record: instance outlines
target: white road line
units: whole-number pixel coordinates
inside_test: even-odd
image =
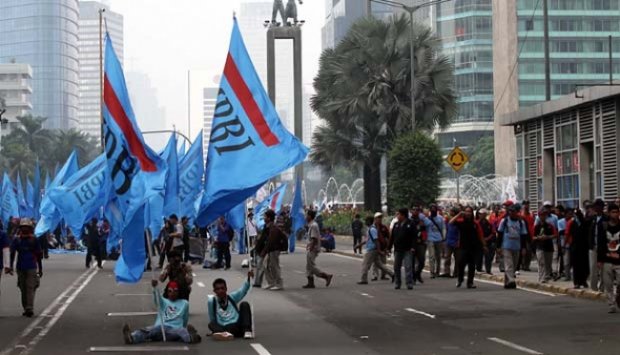
[[[375,297],[371,295],[366,293],[359,293],[360,295],[368,298],[373,298]]]
[[[145,316],[156,315],[159,313],[151,311],[146,311],[148,312],[113,312],[107,313],[107,316],[113,317],[130,316]]]
[[[206,287],[204,283],[202,282],[197,282],[197,284],[198,286],[203,288]]]
[[[262,345],[258,343],[252,343],[251,346],[259,355],[271,355],[271,353]]]
[[[130,352],[161,352],[184,351],[189,351],[189,347],[185,346],[104,346],[100,347],[90,347],[87,352],[123,352],[121,353]]]
[[[428,313],[416,310],[412,308],[406,308],[405,310],[409,312],[421,315],[432,319],[436,319],[436,316]]]
[[[298,270],[294,270],[293,269],[294,273],[301,274],[307,274],[305,272]]]
[[[530,349],[514,343],[498,338],[492,337],[487,339],[489,340],[505,346],[513,349],[519,351],[529,354],[534,355],[544,355],[543,353]]]

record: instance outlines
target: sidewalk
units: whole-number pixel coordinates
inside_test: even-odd
[[[538,274],[536,270],[537,266],[534,261],[532,264],[532,271],[527,272],[521,271],[517,278],[517,285],[522,288],[532,289],[559,294],[565,294],[576,298],[600,301],[606,301],[604,293],[599,292],[595,292],[590,289],[573,289],[573,282],[560,280],[556,281],[551,281],[545,284],[538,283]],[[335,235],[336,249],[332,252],[352,257],[362,258],[361,255],[353,253],[353,240],[352,236]],[[476,278],[478,279],[502,283],[504,283],[503,274],[499,272],[496,265],[494,265],[494,275],[490,275],[483,273],[476,273]],[[388,264],[392,264],[392,260],[388,260]]]

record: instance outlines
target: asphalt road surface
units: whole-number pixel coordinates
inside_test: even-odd
[[[248,271],[240,267],[242,256],[233,256],[234,268],[228,271],[213,271],[196,268],[193,289],[190,299],[190,321],[203,336],[203,342],[196,345],[152,343],[141,346],[124,346],[120,327],[127,321],[133,328],[151,325],[154,321],[149,272],[145,273],[143,281],[136,285],[118,285],[114,282],[113,262],[107,262],[101,271],[83,269],[83,255],[53,255],[45,263],[45,273],[37,294],[34,319],[22,317],[15,277],[3,275],[0,286],[0,354],[26,354],[57,355],[96,353],[92,350],[110,350],[101,354],[130,354],[142,349],[146,354],[309,354],[436,354],[440,355],[481,354],[521,355],[525,354],[590,355],[620,355],[620,314],[608,314],[605,303],[577,299],[538,291],[504,290],[499,284],[477,282],[476,290],[457,289],[453,279],[425,279],[425,283],[410,290],[395,290],[389,281],[377,281],[365,286],[355,284],[360,278],[361,260],[322,252],[318,259],[318,266],[336,275],[330,288],[325,290],[323,280],[317,280],[317,288],[312,290],[300,289],[305,282],[305,253],[300,252],[281,256],[285,291],[252,289],[248,298],[254,308],[256,339],[219,342],[204,336],[207,331],[206,296],[211,293],[211,282],[219,276],[228,280],[230,290],[239,287]]]

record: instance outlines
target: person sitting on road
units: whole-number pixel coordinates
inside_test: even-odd
[[[165,297],[163,297],[157,288],[158,280],[152,280],[154,301],[158,308],[158,315],[154,325],[141,329],[132,332],[129,325],[125,324],[122,329],[124,340],[126,344],[137,344],[149,341],[163,341],[162,327],[165,333],[166,341],[181,341],[185,343],[199,343],[201,339],[196,330],[191,324],[188,324],[189,314],[189,304],[187,300],[179,299],[179,286],[177,282],[171,281],[166,285]]]
[[[254,275],[253,271],[249,270],[247,279],[239,289],[229,294],[227,292],[227,284],[225,280],[220,278],[216,279],[213,283],[213,291],[216,294],[208,297],[208,301],[209,329],[213,332],[212,336],[217,340],[231,340],[236,337],[241,338],[250,339],[254,338],[252,326],[252,317],[250,305],[246,302],[241,302],[250,289],[250,280]]]
[[[335,248],[335,239],[334,237],[332,228],[328,227],[327,227],[321,237],[321,247],[325,249],[326,252],[330,252],[334,250]]]
[[[168,253],[168,260],[169,262],[160,275],[159,281],[163,283],[167,279],[174,281],[179,285],[179,298],[186,300],[189,300],[189,296],[191,292],[191,285],[193,281],[193,275],[191,266],[181,261],[183,257],[180,251],[176,250],[173,250]]]

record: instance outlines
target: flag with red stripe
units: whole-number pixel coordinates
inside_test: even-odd
[[[256,192],[265,182],[286,170],[304,161],[309,150],[292,134],[286,130],[280,119],[261,82],[249,56],[235,18],[229,48],[219,90],[211,131],[205,175],[204,195],[201,202],[197,221],[200,225],[205,226],[241,203]]]

